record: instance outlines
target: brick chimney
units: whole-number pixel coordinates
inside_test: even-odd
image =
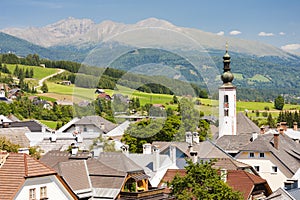
[[[275,133],[273,134],[274,136],[274,149],[275,147],[278,151],[279,145],[279,133]]]
[[[287,131],[287,122],[282,122],[280,123],[281,127],[285,130],[283,131]]]
[[[277,132],[281,131],[280,130],[280,126],[281,127],[280,123],[277,123],[276,130],[277,128]]]
[[[293,130],[296,131],[298,130],[298,126],[297,122],[293,122]]]
[[[260,128],[260,134],[264,134],[265,132],[265,128],[266,127],[262,126]]]
[[[279,130],[279,133],[282,135],[284,135],[284,128],[281,127]]]

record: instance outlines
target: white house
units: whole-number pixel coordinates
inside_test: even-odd
[[[51,199],[68,200],[77,199],[75,195],[71,190],[64,180],[60,178],[56,172],[52,169],[48,167],[26,154],[14,153],[0,153],[0,192],[1,200],[9,200],[13,199],[18,200],[22,200],[27,199],[31,200],[42,199]]]
[[[289,182],[294,181],[299,181],[299,173],[298,173],[300,166],[300,144],[294,141],[290,138],[283,134],[283,130],[281,130],[280,133],[276,132],[267,134],[260,134],[251,142],[240,150],[240,151],[235,157],[240,161],[250,165],[255,168],[259,175],[263,178],[267,180],[272,190],[274,191],[280,187],[285,187]]]

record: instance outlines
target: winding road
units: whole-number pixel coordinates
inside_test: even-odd
[[[44,81],[59,74],[63,73],[65,70],[63,69],[58,69],[59,71],[55,73],[45,77],[39,80],[38,85],[39,86],[35,86],[34,89],[38,89],[37,88],[42,86]]]

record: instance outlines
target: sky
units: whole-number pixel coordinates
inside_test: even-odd
[[[105,20],[110,20],[128,24],[132,24],[144,19],[151,17],[167,20],[177,26],[200,29],[200,30],[226,36],[258,41],[276,46],[283,49],[300,52],[300,0],[193,0],[1,0],[0,23],[0,29],[11,27],[41,27],[69,17],[92,19],[95,23],[99,23]]]

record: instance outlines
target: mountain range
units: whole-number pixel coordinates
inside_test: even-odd
[[[103,42],[114,36],[119,35],[125,32],[131,31],[131,34],[138,34],[140,33],[133,30],[139,30],[145,28],[159,28],[162,30],[168,30],[176,32],[186,35],[186,37],[190,37],[206,49],[211,49],[224,50],[226,41],[230,44],[230,51],[242,53],[259,56],[288,56],[288,53],[271,45],[260,43],[255,41],[251,41],[217,35],[213,33],[205,32],[197,29],[178,27],[167,21],[154,18],[150,18],[140,21],[135,24],[126,24],[110,21],[104,21],[98,24],[89,19],[76,19],[71,17],[43,27],[13,28],[8,28],[0,30],[2,32],[25,40],[32,43],[43,47],[72,46],[78,49],[90,48],[95,46],[102,42]],[[162,46],[171,44],[166,43],[163,39],[157,38]],[[145,38],[141,38],[145,41],[134,41],[140,43],[146,43]],[[176,41],[174,40],[172,45],[176,47]],[[123,38],[117,38],[121,43]],[[134,38],[140,38],[138,37],[131,36]]]
[[[36,53],[41,57],[56,60],[67,60],[81,62],[100,67],[108,66],[128,71],[150,75],[162,75],[177,79],[198,82],[209,87],[217,87],[220,83],[219,75],[222,71],[222,57],[225,51],[225,44],[229,43],[229,51],[232,58],[233,71],[235,76],[235,83],[240,89],[239,96],[244,99],[255,100],[259,97],[265,100],[272,99],[276,95],[285,93],[296,96],[300,96],[299,92],[300,86],[300,57],[282,50],[274,46],[254,41],[245,40],[232,37],[226,37],[192,28],[178,27],[167,21],[154,18],[145,19],[134,24],[126,24],[110,21],[104,21],[98,24],[89,19],[76,19],[71,17],[43,27],[9,28],[0,30],[0,53],[12,52],[20,56]],[[162,66],[168,67],[163,70]],[[256,95],[251,97],[251,93]],[[251,88],[252,92],[248,93]]]

